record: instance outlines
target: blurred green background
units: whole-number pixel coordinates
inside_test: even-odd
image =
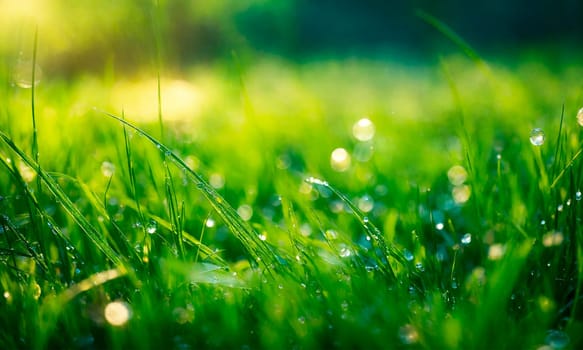
[[[68,76],[88,71],[101,72],[113,65],[117,71],[132,70],[152,63],[159,51],[167,66],[176,67],[207,62],[227,57],[234,51],[241,56],[249,54],[278,56],[296,60],[325,56],[332,57],[387,55],[408,61],[425,61],[434,57],[436,52],[442,53],[455,48],[434,29],[416,16],[417,11],[425,11],[447,24],[474,46],[481,53],[508,53],[520,48],[548,45],[559,55],[568,55],[583,37],[583,3],[576,0],[544,1],[516,1],[402,0],[392,1],[370,0],[360,1],[338,0],[297,1],[285,0],[196,1],[178,0],[139,1],[135,0],[74,2],[62,0],[1,0],[0,5],[0,53],[12,56],[31,49],[30,35],[38,25],[40,62],[46,73]]]

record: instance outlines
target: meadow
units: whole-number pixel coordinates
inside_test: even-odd
[[[455,53],[441,55],[431,63],[412,63],[381,57],[324,57],[296,62],[272,56],[232,56],[216,62],[165,70],[145,69],[125,77],[112,67],[101,74],[78,74],[73,79],[49,75],[33,57],[6,59],[0,73],[0,278],[0,349],[87,348],[253,348],[574,349],[583,345],[582,283],[583,273],[582,183],[583,121],[583,62],[579,53],[557,58],[552,51],[517,51],[505,56],[478,57]]]

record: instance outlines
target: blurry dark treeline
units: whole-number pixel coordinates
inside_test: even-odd
[[[423,57],[452,45],[446,38],[416,15],[417,11],[424,11],[446,24],[478,50],[504,50],[511,48],[558,43],[583,44],[583,0],[517,0],[513,1],[493,0],[462,1],[458,0],[359,0],[248,0],[226,1],[163,0],[151,1],[127,0],[88,0],[78,4],[64,0],[45,1],[45,8],[36,10],[43,21],[39,27],[40,49],[47,67],[61,72],[74,74],[80,70],[100,70],[113,61],[117,69],[128,69],[153,62],[160,51],[166,65],[180,66],[228,57],[231,52],[267,54],[293,59],[323,55],[364,55],[384,50],[398,52],[413,57]],[[6,1],[0,10],[9,16],[10,5]],[[20,42],[14,46],[27,46]]]
[[[252,6],[237,16],[237,22],[241,31],[256,47],[291,54],[300,54],[323,50],[341,51],[352,48],[368,48],[376,46],[394,47],[416,51],[434,47],[440,41],[435,30],[424,23],[415,14],[419,10],[429,13],[452,28],[469,42],[485,48],[546,43],[556,41],[583,39],[583,1],[575,0],[542,1],[530,0],[517,0],[513,1],[489,0],[462,1],[458,0],[396,0],[392,1],[374,0],[355,1],[351,0],[300,0],[286,8],[278,7]]]
[[[479,0],[471,1],[449,0],[359,0],[309,0],[285,1],[256,1],[232,13],[232,21],[227,27],[230,33],[223,28],[214,26],[212,22],[194,23],[185,18],[180,22],[174,22],[172,37],[178,38],[176,52],[185,59],[221,55],[238,46],[246,46],[261,51],[289,57],[308,56],[321,53],[338,54],[368,52],[378,49],[396,50],[415,55],[420,55],[440,48],[447,40],[432,27],[420,19],[415,13],[422,11],[430,14],[455,30],[459,35],[478,48],[500,50],[513,47],[566,42],[583,44],[583,0],[573,0],[539,1],[535,0]],[[190,1],[178,1],[170,12],[177,12]]]

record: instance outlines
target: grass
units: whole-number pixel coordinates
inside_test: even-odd
[[[2,315],[0,319],[0,348],[271,348],[391,348],[436,349],[498,348],[578,348],[582,342],[581,280],[583,276],[582,213],[582,132],[575,118],[582,103],[581,67],[575,58],[563,66],[545,65],[538,61],[474,63],[458,56],[444,56],[437,65],[413,67],[373,60],[317,61],[294,65],[274,59],[195,68],[183,74],[185,81],[158,75],[154,85],[116,78],[80,77],[73,82],[46,78],[31,91],[10,84],[10,74],[2,76],[0,118],[0,282]],[[546,136],[543,145],[533,146],[529,140],[532,128],[542,128]],[[183,105],[182,93],[198,103]]]

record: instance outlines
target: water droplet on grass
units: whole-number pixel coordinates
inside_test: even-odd
[[[353,126],[353,136],[359,141],[369,141],[373,139],[375,134],[375,127],[371,120],[365,117],[356,122]]]
[[[209,176],[209,183],[213,188],[217,189],[221,189],[224,187],[225,183],[225,179],[223,175],[219,173],[214,173]]]
[[[374,200],[371,196],[367,195],[365,195],[360,198],[358,202],[358,206],[361,211],[365,213],[367,213],[373,210],[374,206]]]
[[[331,229],[324,231],[324,235],[327,240],[333,240],[337,239],[338,235],[336,231]]]
[[[564,332],[557,330],[549,330],[545,339],[546,343],[555,349],[560,349],[564,348],[569,344],[570,340],[569,336]]]
[[[462,185],[458,186],[455,186],[452,190],[452,196],[456,204],[461,204],[459,205],[466,203],[469,199],[471,195],[471,187],[467,185]]]
[[[530,141],[532,145],[536,146],[540,146],[544,144],[545,140],[545,135],[544,131],[540,128],[534,128],[531,132],[530,137]]]
[[[299,229],[302,236],[307,237],[311,235],[312,234],[312,230],[311,226],[307,223],[303,223],[300,227]]]
[[[471,243],[472,239],[472,235],[469,233],[467,233],[462,236],[461,241],[462,244],[467,245]]]
[[[247,204],[242,204],[244,205],[239,206],[237,210],[237,212],[241,218],[242,219],[245,221],[249,221],[252,218],[253,214],[253,210],[251,206]]]
[[[411,261],[414,260],[414,256],[412,252],[406,249],[405,249],[403,253],[404,257],[407,261]]]
[[[552,231],[545,234],[542,238],[542,242],[545,247],[559,246],[563,243],[564,237],[562,233],[558,231]]]
[[[104,314],[105,318],[107,322],[114,326],[121,326],[125,324],[131,317],[131,307],[127,303],[119,301],[115,301],[110,303],[105,307]]]
[[[351,165],[351,157],[347,150],[343,148],[336,148],[331,152],[330,162],[332,169],[339,172],[343,172],[349,169]]]
[[[345,246],[344,246],[340,248],[339,255],[344,258],[350,257],[352,254],[352,253],[351,249]]]
[[[36,177],[36,171],[25,163],[21,161],[18,161],[18,169],[21,176],[24,181],[28,183],[32,182]]]
[[[579,201],[583,198],[582,192],[581,191],[577,191],[575,194],[575,198],[578,202]]]
[[[576,116],[577,121],[579,125],[583,127],[583,108],[580,108]]]
[[[148,234],[152,234],[156,233],[157,229],[157,222],[151,219],[146,227],[146,231]]]
[[[505,246],[501,244],[494,244],[489,247],[488,254],[488,259],[491,260],[500,260],[503,256],[505,252]]]
[[[435,227],[436,229],[441,231],[442,230],[444,229],[444,224],[440,222],[436,224]]]
[[[419,335],[417,329],[413,326],[409,324],[406,325],[399,328],[399,337],[401,341],[405,344],[413,344],[417,343],[419,339]]]
[[[205,226],[208,228],[210,228],[214,227],[216,223],[214,219],[209,217],[205,222]]]
[[[326,181],[313,177],[309,177],[304,180],[309,184],[314,184],[324,186],[328,186],[328,184]]]
[[[449,180],[451,184],[455,186],[459,186],[461,185],[467,180],[468,174],[464,167],[460,165],[454,165],[448,170],[447,175]]]
[[[261,241],[265,241],[267,240],[267,236],[266,233],[262,233],[258,235],[258,237]]]

